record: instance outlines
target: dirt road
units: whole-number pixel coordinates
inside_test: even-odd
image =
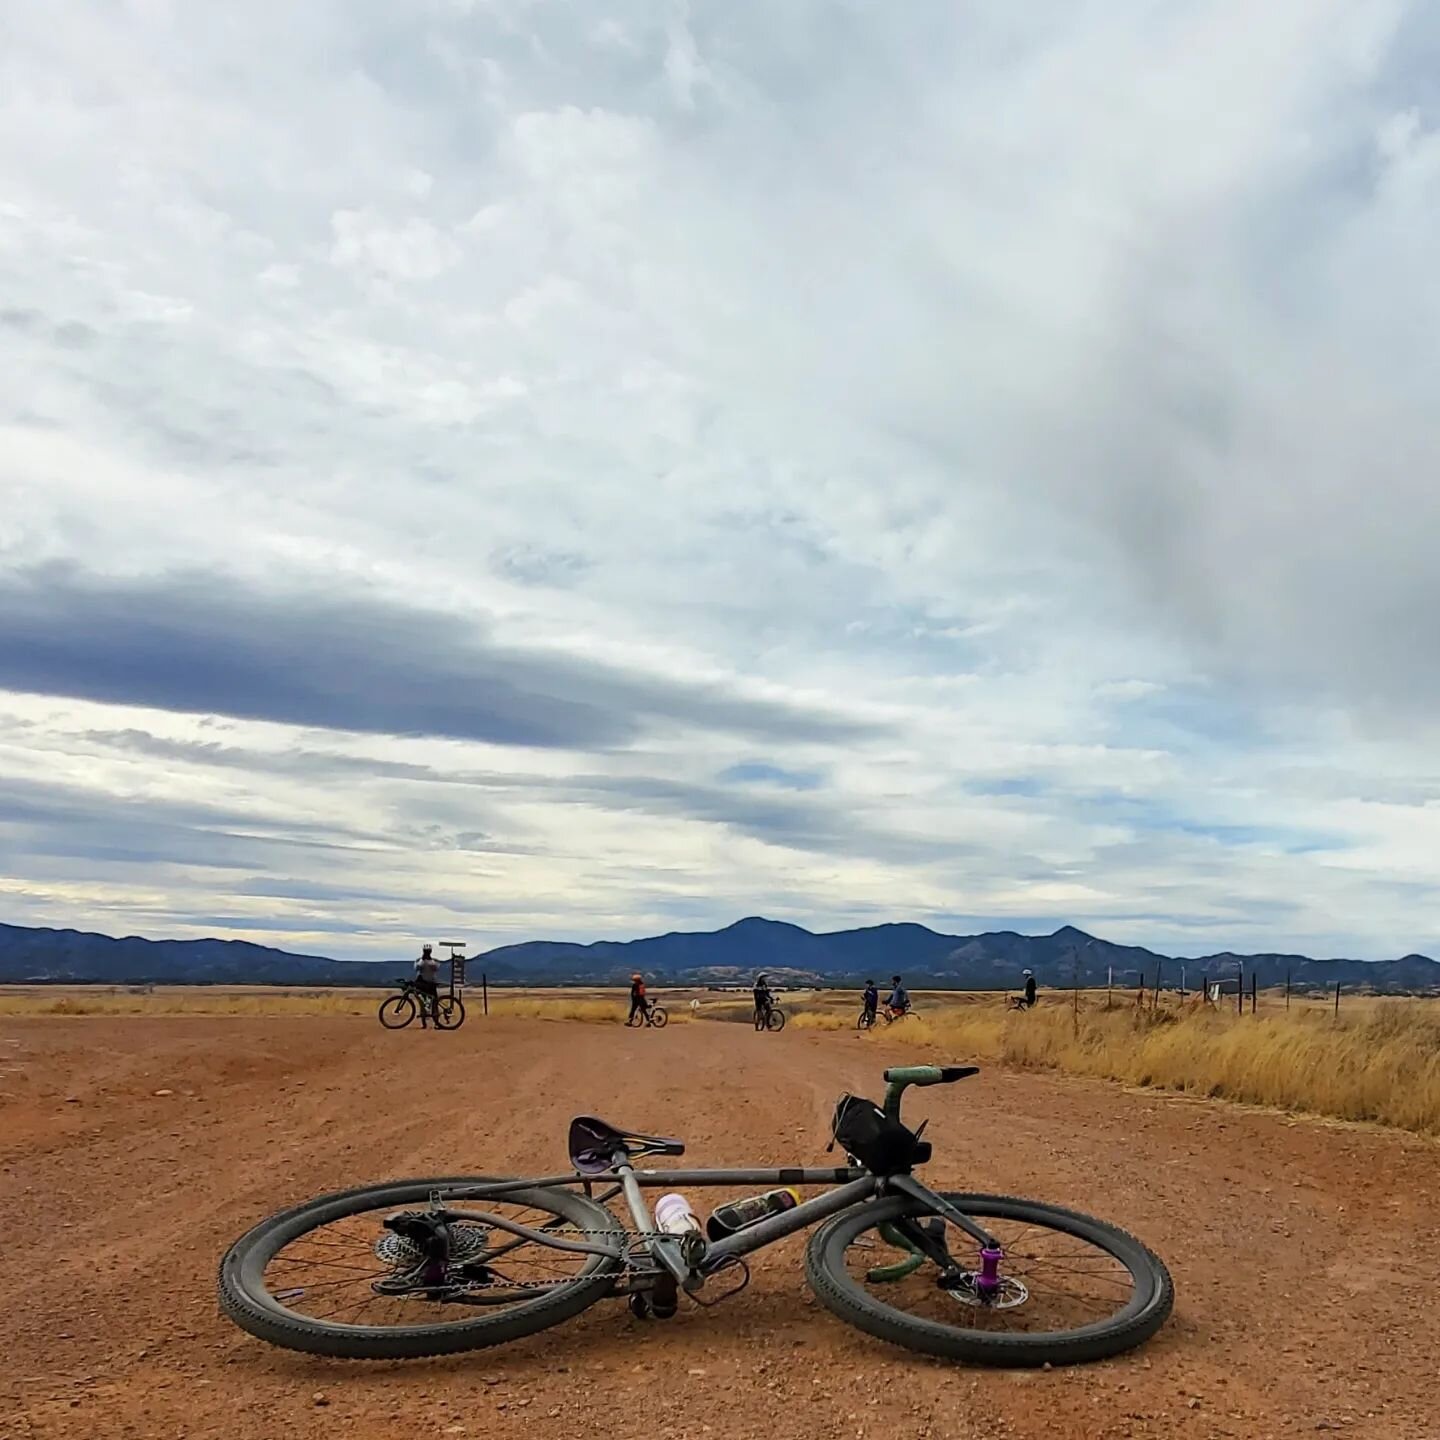
[[[214,1266],[227,1243],[268,1211],[327,1189],[391,1177],[451,1172],[528,1173],[562,1164],[566,1121],[584,1111],[687,1138],[694,1164],[822,1163],[829,1111],[842,1089],[879,1095],[882,1065],[918,1057],[877,1037],[792,1032],[768,1037],[736,1024],[698,1023],[661,1032],[531,1021],[474,1021],[458,1034],[386,1033],[365,1019],[152,1017],[0,1021],[0,1436],[13,1440],[71,1437],[509,1436],[786,1437],[1269,1437],[1335,1432],[1382,1440],[1437,1434],[1434,1298],[1440,1278],[1440,1147],[1421,1140],[1070,1080],[989,1070],[953,1089],[918,1093],[907,1115],[933,1117],[931,1183],[1028,1195],[1090,1210],[1137,1232],[1169,1262],[1178,1288],[1177,1313],[1159,1337],[1134,1355],[1079,1371],[983,1373],[907,1355],[844,1327],[806,1293],[798,1239],[760,1256],[752,1289],[715,1311],[685,1307],[673,1322],[640,1324],[615,1301],[517,1346],[438,1361],[366,1366],[277,1352],[232,1328],[215,1310]]]

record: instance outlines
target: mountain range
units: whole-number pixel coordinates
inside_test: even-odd
[[[745,985],[761,970],[783,988],[819,984],[857,986],[870,976],[883,985],[898,972],[912,988],[999,989],[1018,987],[1022,969],[1033,969],[1042,988],[1114,984],[1129,987],[1143,979],[1173,987],[1184,977],[1192,988],[1203,978],[1233,980],[1241,970],[1263,987],[1290,983],[1299,990],[1334,986],[1390,993],[1440,991],[1440,963],[1418,953],[1387,961],[1320,959],[1281,953],[1242,955],[1230,952],[1180,959],[1139,947],[1114,944],[1068,925],[1040,937],[1002,930],[970,936],[947,935],[910,922],[823,933],[753,916],[716,931],[672,933],[633,941],[584,943],[535,941],[499,947],[470,958],[471,983],[482,973],[495,985],[617,984],[639,970],[655,985]],[[0,924],[0,983],[389,985],[410,967],[409,952],[387,962],[341,961],[225,939],[155,940]]]

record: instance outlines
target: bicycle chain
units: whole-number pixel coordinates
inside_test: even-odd
[[[594,1229],[567,1228],[548,1230],[544,1233],[564,1237],[576,1236],[585,1237],[623,1237],[630,1242],[621,1253],[627,1261],[636,1241],[649,1241],[666,1236],[669,1232],[617,1231],[610,1229]],[[553,1285],[553,1281],[524,1282],[496,1276],[483,1283],[483,1289],[506,1288],[526,1290],[548,1288]],[[628,1264],[626,1268],[628,1274],[644,1275],[661,1273],[658,1269],[652,1272],[632,1269]]]

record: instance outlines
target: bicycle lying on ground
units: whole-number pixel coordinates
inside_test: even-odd
[[[664,1028],[668,1022],[668,1015],[665,1009],[657,1003],[648,1003],[640,1013],[632,1011],[626,1022],[626,1026],[635,1027],[641,1025],[657,1028]],[[641,1012],[644,1018],[642,1022]]]
[[[913,1016],[914,1011],[912,1006],[898,1011],[887,1005],[882,1007],[876,1012],[863,1008],[857,1020],[857,1029],[862,1030],[870,1029],[881,1019],[887,1026]]]
[[[335,1357],[393,1359],[456,1352],[517,1340],[574,1316],[604,1297],[626,1297],[636,1315],[667,1319],[685,1295],[708,1307],[743,1289],[750,1276],[746,1256],[818,1223],[805,1256],[807,1280],[820,1302],[841,1318],[881,1340],[953,1360],[1008,1366],[1079,1363],[1111,1356],[1140,1345],[1162,1326],[1174,1302],[1167,1268],[1141,1242],[1107,1223],[1057,1206],[1002,1196],[932,1191],[912,1171],[931,1157],[931,1145],[900,1121],[901,1101],[907,1087],[946,1084],[977,1073],[974,1067],[920,1065],[887,1070],[884,1106],[847,1094],[836,1107],[831,1133],[851,1162],[846,1167],[712,1170],[635,1168],[646,1156],[682,1156],[682,1141],[636,1133],[587,1116],[571,1122],[568,1172],[531,1179],[465,1177],[401,1180],[330,1194],[280,1212],[255,1226],[225,1253],[219,1273],[220,1307],[237,1326],[276,1346]],[[712,1240],[691,1224],[678,1231],[657,1228],[643,1192],[757,1185],[823,1187],[822,1193]],[[623,1199],[629,1228],[608,1206]]]
[[[786,1023],[786,1014],[778,1007],[772,1004],[765,1008],[763,1013],[757,1009],[754,1018],[754,1026],[757,1031],[768,1031],[776,1034],[783,1029]]]
[[[459,995],[452,992],[439,994],[434,1003],[434,1010],[430,1011],[431,997],[420,989],[412,979],[401,978],[398,983],[400,993],[388,997],[380,1004],[378,1013],[381,1024],[390,1029],[399,1029],[407,1026],[419,1016],[429,1015],[438,1029],[458,1029],[465,1021],[465,1007]]]

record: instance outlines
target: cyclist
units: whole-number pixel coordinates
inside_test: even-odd
[[[1033,1008],[1037,999],[1037,983],[1033,971],[1027,967],[1023,972],[1024,978],[1024,1004],[1026,1008]]]
[[[773,1005],[773,997],[768,984],[767,976],[762,973],[756,976],[753,989],[753,995],[756,1025],[761,1026],[766,1022]]]
[[[867,979],[862,996],[863,1010],[867,1023],[873,1025],[876,1018],[879,1003],[878,990],[873,979]]]
[[[440,1027],[438,1017],[438,962],[433,955],[433,947],[429,944],[423,944],[421,954],[414,963],[415,975],[415,986],[420,995],[420,1009],[419,1016],[422,1030],[427,1028],[427,1019],[434,1019],[437,1031]]]
[[[892,979],[892,990],[887,1000],[887,1007],[895,1017],[909,1012],[910,1007],[910,999],[908,993],[903,985],[901,976],[895,975]]]
[[[631,976],[630,999],[630,1010],[627,1023],[632,1023],[637,1013],[643,1018],[648,1020],[649,1014],[649,1006],[646,996],[646,990],[642,975],[637,971]]]

